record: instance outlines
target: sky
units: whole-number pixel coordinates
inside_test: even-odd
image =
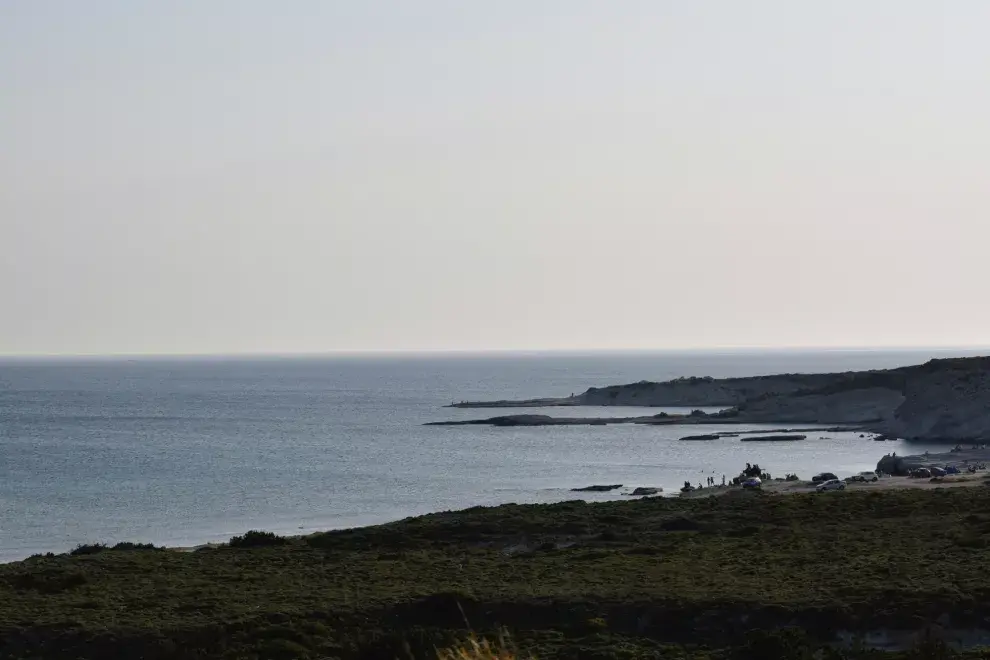
[[[6,0],[0,3],[0,354],[311,353],[360,350],[602,349],[756,346],[961,346],[990,344],[985,255],[990,241],[990,4],[981,0],[833,0],[825,3],[784,0],[501,0],[497,2],[374,0],[211,0]]]

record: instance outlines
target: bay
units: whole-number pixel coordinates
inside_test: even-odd
[[[0,363],[0,561],[16,560],[37,552],[65,551],[80,543],[128,540],[183,546],[223,540],[252,528],[287,534],[378,523],[429,512],[503,503],[618,499],[623,493],[573,493],[569,489],[597,483],[658,486],[673,492],[684,482],[737,474],[745,462],[755,462],[779,476],[792,471],[806,478],[825,469],[844,475],[871,468],[886,452],[914,453],[935,447],[898,442],[875,443],[852,433],[812,433],[806,442],[756,444],[730,438],[709,442],[678,442],[678,437],[728,428],[624,425],[496,428],[480,426],[425,427],[424,422],[491,416],[492,411],[443,408],[452,401],[569,395],[596,386],[688,376],[718,377],[896,367],[938,357],[978,354],[976,350],[856,351],[727,351],[340,355],[315,357],[3,359]],[[643,408],[526,409],[553,415],[637,415]]]

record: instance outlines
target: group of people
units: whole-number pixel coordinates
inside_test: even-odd
[[[713,474],[706,476],[704,484],[702,482],[698,482],[697,486],[692,485],[689,481],[685,481],[681,491],[684,492],[696,490],[701,490],[707,487],[712,488],[725,487],[728,485],[726,475],[722,474],[721,484],[718,483],[713,470]],[[732,485],[737,485],[742,482],[745,478],[754,477],[760,477],[766,481],[771,478],[769,473],[762,470],[758,464],[754,464],[746,463],[746,467],[741,476],[732,480]]]
[[[707,476],[706,481],[707,487],[715,487],[718,485],[715,476]],[[723,473],[722,478],[721,485],[723,488],[726,484],[726,477]],[[704,487],[700,481],[696,489],[703,489]],[[685,486],[690,486],[690,482],[685,482]]]

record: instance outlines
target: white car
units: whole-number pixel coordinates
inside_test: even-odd
[[[834,490],[844,490],[846,486],[845,483],[837,479],[833,479],[824,482],[818,485],[816,489],[817,492],[822,492]]]
[[[874,472],[861,472],[856,475],[847,478],[845,481],[850,483],[855,482],[874,482],[878,480],[878,475]]]

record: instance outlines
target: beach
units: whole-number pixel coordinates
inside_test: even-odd
[[[926,478],[918,478],[894,476],[885,476],[874,482],[868,481],[845,482],[845,490],[820,493],[824,497],[840,497],[847,493],[858,492],[881,492],[899,490],[933,490],[949,488],[961,488],[984,487],[990,485],[990,476],[984,470],[975,474],[956,475],[940,478],[936,481]],[[818,484],[808,481],[795,481],[772,480],[763,482],[761,489],[765,494],[788,495],[815,493]],[[742,486],[715,486],[678,494],[684,498],[719,497],[738,493],[744,490]]]

